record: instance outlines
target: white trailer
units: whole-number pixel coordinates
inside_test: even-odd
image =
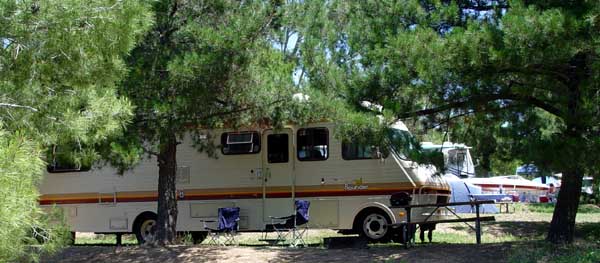
[[[216,219],[218,207],[240,207],[240,231],[262,231],[270,220],[269,216],[284,216],[293,214],[293,199],[303,199],[311,201],[309,227],[341,230],[345,233],[359,233],[372,240],[381,241],[390,239],[393,233],[385,225],[403,220],[403,211],[392,211],[389,207],[389,198],[392,193],[407,192],[412,196],[412,204],[447,202],[450,194],[449,186],[442,177],[435,175],[435,167],[418,165],[392,150],[390,154],[380,154],[377,148],[339,141],[335,136],[335,124],[323,122],[300,127],[291,125],[279,130],[260,128],[240,130],[206,131],[219,147],[215,158],[199,152],[193,147],[191,138],[185,138],[177,151],[178,231],[190,231],[198,240],[204,237],[202,220]],[[158,167],[155,159],[147,159],[123,175],[119,175],[115,169],[108,166],[86,170],[50,170],[40,187],[41,195],[39,201],[42,207],[56,205],[64,210],[68,224],[73,232],[120,233],[135,233],[141,241],[148,233],[156,218],[157,198]],[[426,210],[415,210],[412,214],[413,221],[428,214]],[[393,125],[394,132],[409,133],[403,123]]]

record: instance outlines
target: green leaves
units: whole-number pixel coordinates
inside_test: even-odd
[[[125,68],[121,58],[131,49],[140,35],[150,25],[150,17],[144,6],[136,1],[95,1],[89,2],[70,0],[72,1],[25,1],[1,3],[0,36],[4,44],[0,52],[0,91],[0,102],[33,107],[37,111],[0,107],[0,119],[8,130],[24,129],[33,136],[37,136],[47,144],[56,143],[59,134],[66,140],[79,139],[83,141],[103,139],[116,130],[130,113],[131,107],[127,101],[116,97],[114,87],[123,75]]]
[[[262,1],[199,1],[185,2],[163,1],[154,4],[157,22],[141,44],[134,50],[129,60],[130,73],[120,92],[128,96],[136,107],[136,119],[129,131],[138,132],[139,140],[152,144],[158,143],[163,135],[170,133],[182,134],[200,125],[207,127],[222,127],[225,123],[235,127],[273,117],[280,120],[282,106],[291,100],[293,92],[291,75],[293,67],[269,40],[280,6]]]
[[[35,245],[40,249],[36,252],[47,253],[54,251],[65,242],[67,230],[59,223],[62,217],[56,214],[52,216],[54,224],[49,224],[48,217],[42,212],[37,203],[38,192],[37,188],[42,178],[42,171],[45,165],[41,158],[42,154],[37,144],[29,139],[22,133],[11,134],[4,130],[0,129],[0,233],[3,237],[0,241],[0,261],[8,262],[37,260],[37,253],[31,253],[29,246]],[[39,235],[33,235],[37,231]],[[38,241],[36,237],[43,241]]]
[[[43,174],[44,160],[51,162],[57,158],[67,160],[88,167],[100,158],[100,153],[108,156],[115,153],[97,148],[104,144],[104,140],[120,135],[132,116],[132,106],[128,100],[117,96],[115,87],[126,72],[123,56],[127,54],[151,23],[151,16],[145,4],[137,1],[92,0],[30,1],[0,1],[0,128],[0,233],[3,237],[0,243],[0,261],[33,260],[28,257],[36,257],[26,245],[39,245],[38,239],[44,239],[41,252],[53,250],[60,245],[67,230],[61,224],[49,226],[50,221],[59,222],[61,217],[46,216],[37,206],[37,187]],[[46,156],[56,144],[62,152],[57,156]]]

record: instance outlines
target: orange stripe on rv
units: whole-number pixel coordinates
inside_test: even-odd
[[[157,200],[157,192],[153,191],[133,191],[129,192],[117,192],[116,195],[104,193],[100,194],[96,193],[82,193],[42,195],[39,200],[40,205],[59,204],[71,204],[109,202],[129,202],[148,202]],[[393,183],[389,184],[366,184],[370,188],[357,190],[346,190],[344,185],[329,185],[297,186],[294,195],[298,197],[339,196],[389,195],[396,192],[405,191],[411,191],[415,189],[411,184],[403,183]],[[228,199],[257,199],[263,197],[262,187],[248,187],[246,188],[201,189],[189,189],[183,190],[184,196],[178,200],[205,200]],[[292,196],[291,187],[284,186],[266,187],[266,196],[269,198],[286,198]],[[421,187],[421,193],[426,194],[450,194],[449,188],[443,186],[437,187]]]

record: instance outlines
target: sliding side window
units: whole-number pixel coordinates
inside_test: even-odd
[[[322,161],[328,159],[328,148],[329,144],[328,137],[328,132],[327,128],[307,128],[298,130],[297,139],[297,154],[298,160],[303,161]]]
[[[230,132],[226,133],[222,133],[221,137],[222,153],[225,155],[248,154],[252,154],[260,152],[260,137],[258,132]]]

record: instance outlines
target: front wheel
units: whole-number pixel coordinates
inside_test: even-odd
[[[143,244],[149,242],[153,240],[155,232],[156,219],[156,215],[145,214],[137,220],[133,230],[137,240],[139,244]]]
[[[369,211],[363,215],[360,226],[361,226],[360,232],[362,236],[369,240],[371,242],[389,242],[391,235],[391,230],[388,226],[391,222],[388,216],[383,211],[373,210]]]

